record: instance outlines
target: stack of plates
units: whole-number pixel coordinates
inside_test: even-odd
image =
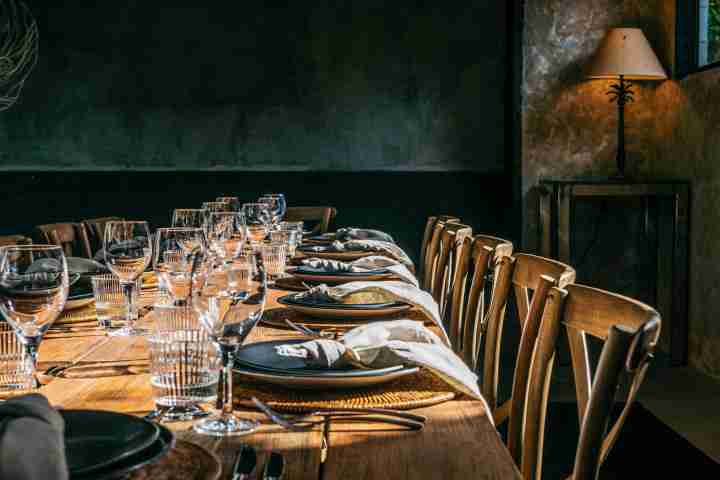
[[[298,294],[291,294],[280,297],[276,300],[281,304],[293,310],[312,317],[353,320],[375,319],[390,316],[410,309],[411,305],[401,302],[370,304],[357,304],[323,303],[314,301],[298,296]]]
[[[382,281],[390,278],[394,275],[386,269],[380,269],[363,272],[332,271],[304,266],[300,266],[288,272],[294,276],[305,282],[315,283],[338,284],[356,281]]]
[[[355,367],[350,367],[339,369],[320,369],[307,367],[303,359],[281,356],[276,353],[276,346],[284,344],[295,344],[307,341],[307,339],[287,339],[249,344],[238,352],[235,361],[235,371],[257,381],[285,387],[309,389],[346,388],[355,388],[368,387],[389,382],[404,376],[416,373],[418,368],[406,368],[401,365],[379,369],[363,369]]]
[[[114,478],[125,475],[144,466],[154,462],[166,454],[174,443],[174,436],[167,428],[133,416],[105,411],[77,410],[61,410],[65,425],[66,456],[71,479],[78,480],[93,479],[98,480]]]

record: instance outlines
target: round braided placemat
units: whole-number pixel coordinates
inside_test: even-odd
[[[457,395],[449,386],[427,371],[422,370],[416,374],[401,378],[391,383],[369,388],[346,390],[336,390],[304,391],[284,389],[260,383],[236,373],[237,378],[235,398],[238,406],[255,408],[250,398],[256,397],[278,411],[301,412],[319,409],[328,409],[345,407],[358,408],[385,408],[406,410],[430,406],[452,400]]]

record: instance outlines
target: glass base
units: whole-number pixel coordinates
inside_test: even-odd
[[[173,406],[171,407],[157,406],[155,410],[146,416],[146,419],[158,422],[166,422],[164,423],[190,421],[195,419],[204,417],[210,414],[197,405],[190,405],[188,406]]]
[[[135,326],[126,326],[119,329],[112,331],[107,332],[108,336],[112,336],[114,337],[119,336],[123,337],[142,336],[147,336],[150,332],[148,329]]]
[[[230,416],[216,416],[198,421],[193,426],[195,431],[202,434],[219,437],[244,435],[252,433],[260,426],[259,422],[249,419],[244,419],[232,415]]]

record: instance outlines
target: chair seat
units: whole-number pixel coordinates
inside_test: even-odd
[[[632,407],[616,443],[600,471],[600,479],[646,478],[651,479],[669,478],[670,473],[681,469],[693,478],[720,478],[720,465],[686,440],[640,404],[636,402]],[[548,406],[543,465],[543,479],[572,479],[571,475],[579,432],[576,403],[567,402],[551,402]],[[615,407],[611,421],[616,420],[624,404],[618,403]]]

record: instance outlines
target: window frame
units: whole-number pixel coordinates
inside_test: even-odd
[[[677,77],[682,78],[695,73],[709,70],[720,67],[720,61],[709,63],[705,65],[699,65],[699,41],[700,37],[699,12],[700,3],[699,0],[676,0],[676,7],[677,16],[676,21],[676,36],[675,40],[676,50],[676,57],[675,61]]]

